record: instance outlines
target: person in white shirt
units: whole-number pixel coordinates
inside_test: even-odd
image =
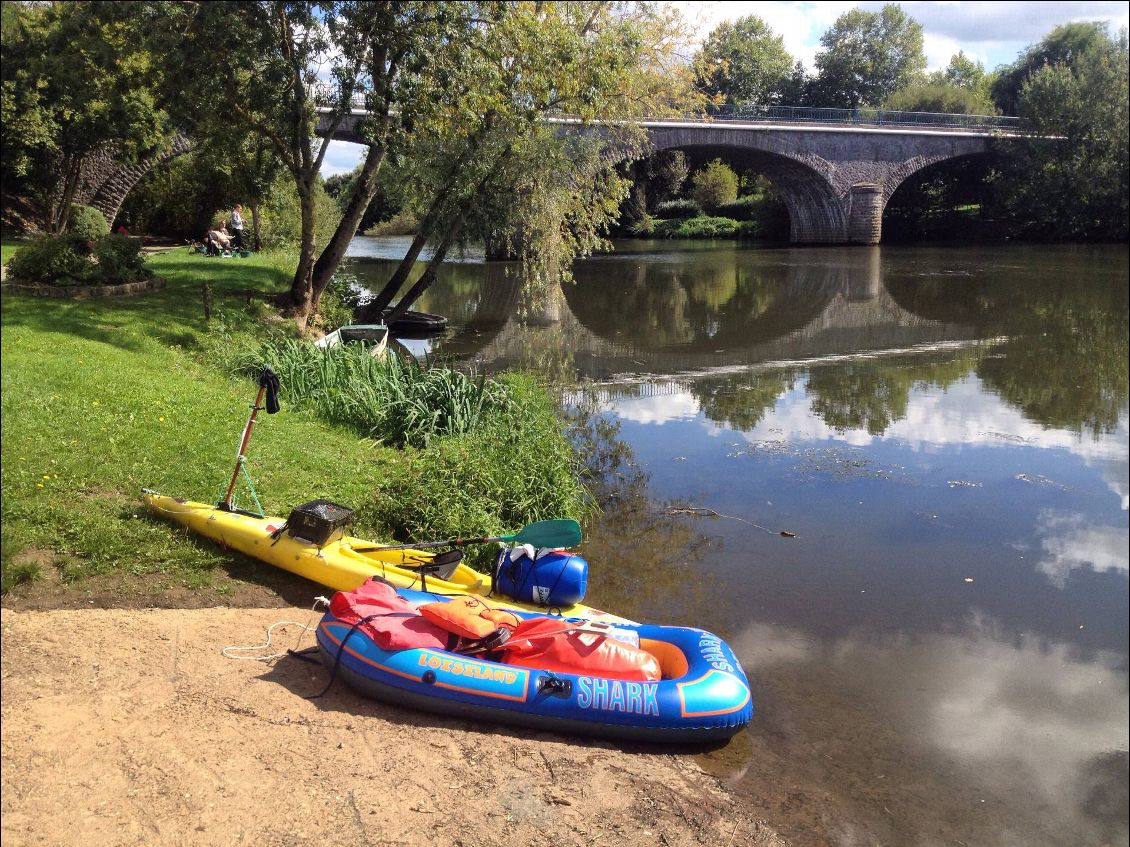
[[[242,204],[236,203],[232,211],[230,221],[230,227],[233,246],[237,249],[243,249],[243,236],[244,222],[242,216]]]

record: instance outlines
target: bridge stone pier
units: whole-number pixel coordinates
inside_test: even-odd
[[[646,122],[655,151],[674,149],[715,149],[720,155],[739,156],[758,168],[775,184],[788,210],[791,223],[790,241],[797,244],[876,244],[880,242],[883,211],[892,194],[906,178],[925,167],[951,159],[989,153],[994,136],[988,132],[885,128],[877,126],[843,127],[690,122]]]

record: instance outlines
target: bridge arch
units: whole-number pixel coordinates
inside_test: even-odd
[[[155,168],[191,150],[194,144],[190,138],[178,131],[163,148],[137,163],[121,163],[112,149],[103,150],[89,159],[84,167],[82,180],[73,202],[92,206],[100,211],[112,226],[126,197],[141,180]]]
[[[718,155],[732,161],[737,158],[742,165],[755,168],[769,179],[780,194],[790,216],[790,242],[795,243],[838,243],[847,225],[843,204],[834,191],[828,176],[832,166],[816,154],[791,155],[750,145],[732,133],[716,137],[704,137],[701,132],[687,133],[660,127],[651,127],[650,134],[654,151],[677,150],[702,152],[708,157]]]
[[[780,191],[790,214],[791,242],[815,244],[875,244],[880,241],[883,209],[899,185],[908,177],[925,167],[950,159],[989,152],[991,136],[985,133],[907,130],[853,127],[797,126],[696,122],[656,122],[645,123],[655,150],[717,148],[758,157],[764,172]]]

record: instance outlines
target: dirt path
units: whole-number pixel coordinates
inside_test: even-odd
[[[778,837],[684,755],[486,726],[408,712],[361,698],[340,684],[321,700],[303,699],[323,687],[325,670],[289,658],[273,663],[234,661],[220,654],[224,646],[261,643],[267,626],[279,620],[309,621],[308,609],[218,609],[2,611],[2,837],[5,847],[20,845],[410,845],[512,847],[532,845],[783,845]],[[301,627],[276,630],[276,643],[294,647]]]

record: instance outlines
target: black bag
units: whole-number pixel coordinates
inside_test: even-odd
[[[292,537],[323,546],[336,530],[344,528],[352,523],[353,510],[327,500],[318,499],[298,506],[291,513],[286,522],[287,533]]]

